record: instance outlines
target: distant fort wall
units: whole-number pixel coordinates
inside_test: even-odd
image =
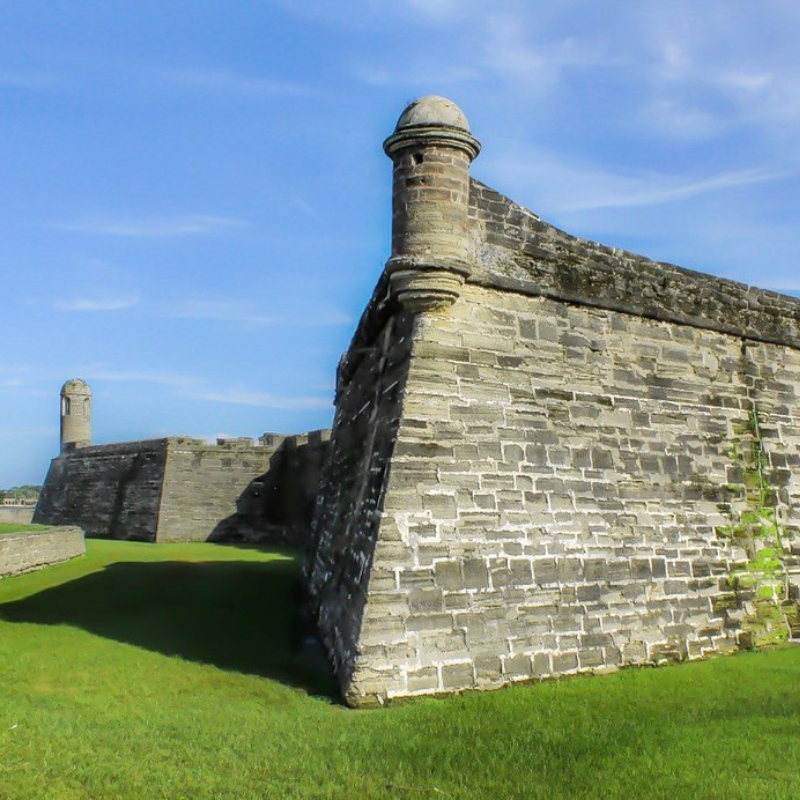
[[[219,527],[219,534],[227,540],[264,541],[289,544],[307,550],[312,546],[311,529],[317,502],[319,485],[324,471],[329,450],[330,428],[281,438],[280,444],[270,459],[269,468],[252,480],[237,501],[235,515]],[[261,438],[267,445],[274,437],[268,434]]]
[[[155,542],[158,528],[160,499],[167,454],[167,438],[144,441],[76,448],[66,451],[51,462],[33,518],[34,523],[81,526],[88,537],[115,538]]]
[[[269,470],[271,458],[279,447],[277,442],[272,447],[254,446],[252,442],[233,441],[215,445],[192,439],[170,438],[167,445],[166,460],[160,496],[157,542],[199,541],[220,538],[220,525],[236,511],[237,501],[253,478]]]
[[[18,505],[4,505],[0,507],[0,523],[11,523],[26,524],[31,523],[35,505],[26,506]]]
[[[52,461],[32,520],[41,524],[79,524],[89,537],[129,539],[156,542],[271,539],[304,545],[310,523],[309,494],[314,494],[307,477],[320,471],[327,440],[321,431],[299,437],[267,436],[256,446],[252,440],[223,440],[215,446],[194,438],[176,437],[71,449]],[[270,495],[282,496],[280,505],[258,489],[267,483]],[[284,493],[284,482],[293,483]]]

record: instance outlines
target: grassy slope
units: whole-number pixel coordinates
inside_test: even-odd
[[[153,545],[91,541],[87,558],[0,582],[0,797],[358,797],[587,797],[797,797],[800,791],[800,647],[653,670],[627,670],[612,676],[564,680],[442,700],[426,699],[371,712],[350,712],[331,699],[331,682],[292,654],[290,600],[297,564],[285,555],[210,545]]]

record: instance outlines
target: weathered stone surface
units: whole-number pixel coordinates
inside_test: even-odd
[[[13,523],[26,525],[32,522],[35,506],[0,506],[0,523]]]
[[[166,461],[167,439],[113,445],[86,447],[67,452],[52,461],[34,514],[34,523],[80,526],[89,537],[104,537],[154,541],[156,536],[162,484]]]
[[[85,381],[75,378],[65,382],[61,389],[60,396],[60,450],[62,454],[77,448],[88,446],[91,442],[92,400],[90,387]]]
[[[382,282],[348,352],[340,364],[337,385],[337,409],[326,467],[320,487],[313,527],[314,542],[306,566],[309,601],[321,638],[333,662],[345,697],[357,698],[371,693],[366,687],[377,687],[377,697],[384,697],[379,688],[387,683],[383,676],[378,682],[366,656],[359,657],[359,650],[367,642],[407,641],[405,621],[413,612],[443,612],[442,594],[433,584],[433,570],[424,565],[412,563],[406,547],[407,532],[402,519],[383,520],[383,506],[400,415],[402,393],[406,382],[413,321],[410,315],[399,310],[389,294],[387,283]],[[398,574],[398,583],[382,581],[383,589],[374,588],[368,605],[367,595],[372,569],[383,575]],[[418,496],[414,487],[425,470],[412,471],[398,488],[399,495]],[[396,667],[390,673],[392,681],[408,685],[407,674]],[[379,548],[384,555],[375,557],[379,529],[384,533]],[[351,678],[355,669],[359,675],[357,687]],[[425,535],[425,519],[417,529]],[[421,574],[415,567],[425,566]]]
[[[395,231],[403,248],[407,230],[427,249],[430,263],[456,251],[470,263],[456,301],[448,310],[417,313],[412,323],[394,301],[383,276],[340,370],[340,390],[333,438],[338,454],[320,498],[316,520],[318,543],[308,570],[317,619],[349,703],[366,704],[401,696],[494,686],[511,681],[727,652],[736,646],[744,595],[719,580],[754,560],[734,535],[752,498],[753,467],[737,451],[757,447],[761,483],[768,486],[760,502],[776,523],[787,568],[800,570],[800,301],[569,237],[474,179],[469,184],[467,231],[444,223],[451,209],[439,169],[426,173],[425,190],[442,205],[438,219],[432,198],[419,215],[399,194],[395,164]],[[375,660],[364,647],[386,640],[405,645],[390,662]],[[416,162],[401,165],[402,192],[417,191],[411,179],[430,152],[420,145]],[[389,402],[380,400],[388,368],[396,389]],[[431,144],[434,163],[442,153]]]
[[[318,431],[294,437],[274,436],[256,447],[251,440],[231,440],[212,445],[201,440],[179,437],[72,449],[52,461],[34,515],[35,523],[80,525],[88,536],[164,542],[244,539],[281,541],[307,547],[317,484],[327,449],[329,431]]]
[[[85,554],[85,541],[83,531],[76,526],[65,526],[46,530],[12,533],[0,535],[0,577],[11,576],[35,570],[53,564],[73,559]]]

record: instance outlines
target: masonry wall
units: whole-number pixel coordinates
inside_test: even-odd
[[[0,522],[10,522],[22,524],[27,524],[31,522],[35,507],[33,506],[0,506]]]
[[[54,459],[51,463],[33,518],[36,523],[59,525],[78,525],[90,537],[112,538],[155,541],[158,526],[161,491],[166,461],[167,439],[81,448]]]
[[[327,449],[329,431],[317,431],[297,437],[272,436],[267,444],[257,445],[239,439],[214,445],[186,437],[78,448],[52,461],[34,516],[35,523],[81,526],[89,537],[129,539],[164,542],[199,541],[267,541],[307,547],[317,485]]]
[[[0,535],[0,578],[20,574],[85,555],[85,543],[83,531],[76,527],[62,527],[57,529]]]
[[[773,590],[800,554],[800,302],[572,238],[475,181],[471,201],[474,270],[459,298],[447,312],[420,314],[404,343],[410,347],[400,403],[382,408],[370,402],[369,383],[351,382],[339,401],[333,443],[348,426],[365,442],[355,411],[383,419],[388,467],[372,472],[365,452],[351,455],[321,499],[316,567],[311,572],[322,632],[349,703],[368,704],[399,696],[494,687],[517,680],[701,656],[737,648],[763,581]],[[358,485],[370,476],[383,501],[366,519],[357,513]],[[369,308],[361,327],[389,321]],[[357,334],[351,355],[365,348]]]
[[[329,448],[331,429],[324,429],[281,438],[269,461],[269,469],[251,481],[236,503],[237,514],[218,529],[224,539],[285,544],[307,551],[312,547],[311,527],[316,506],[318,490]]]
[[[231,442],[220,445],[210,445],[198,440],[174,437],[169,439],[159,509],[158,542],[201,541],[223,538],[221,529],[228,530],[237,509],[237,502],[253,478],[265,472],[275,451],[274,447],[258,447]]]
[[[720,335],[583,307],[566,307],[547,300],[503,295],[471,286],[446,317],[430,317],[418,326],[361,634],[360,661],[349,692],[357,699],[491,686],[520,679],[702,655],[735,647],[738,620],[720,607],[732,569],[749,558],[742,546],[717,532],[735,523],[746,493],[739,465],[729,453],[746,426],[751,401],[759,407],[786,538],[798,530],[797,493],[800,486],[800,418],[773,398],[800,382],[800,353],[756,344],[743,355],[740,341]]]
[[[384,498],[400,413],[400,404],[406,380],[412,323],[411,317],[393,308],[384,282],[379,287],[348,352],[339,367],[335,419],[325,471],[320,486],[312,531],[313,543],[306,565],[309,600],[320,637],[333,662],[343,693],[349,693],[358,653],[364,645],[360,643],[362,616],[368,592],[383,585],[381,576],[370,578],[371,564],[381,522]],[[391,627],[390,619],[382,623]]]
[[[784,295],[649,259],[639,255],[575,237],[558,229],[489,187],[471,179],[469,213],[473,245],[471,282],[483,286],[580,305],[619,311],[650,319],[662,320],[795,348],[800,347],[800,301]]]

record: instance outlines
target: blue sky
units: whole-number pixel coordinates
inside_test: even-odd
[[[0,486],[41,481],[58,445],[58,390],[67,377],[86,378],[94,390],[94,439],[97,443],[178,434],[205,437],[299,431],[330,425],[335,366],[389,254],[391,167],[380,146],[408,101],[430,93],[448,95],[462,107],[483,147],[472,174],[569,232],[713,274],[788,292],[800,291],[800,148],[800,6],[796,0],[673,2],[645,0],[540,2],[536,0],[340,0],[71,2],[0,0],[0,276],[3,288],[0,367]]]

